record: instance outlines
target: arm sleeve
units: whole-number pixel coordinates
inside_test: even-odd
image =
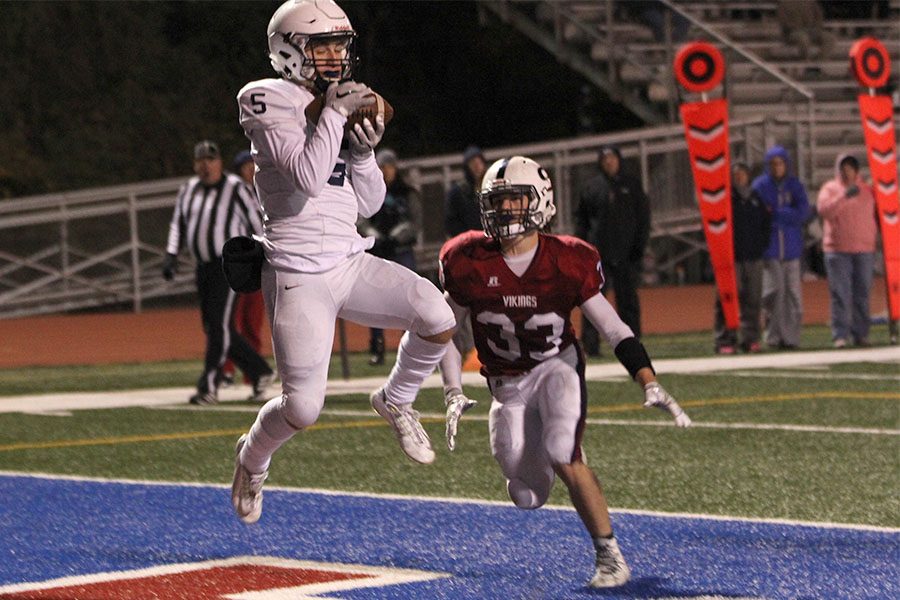
[[[340,149],[346,117],[330,107],[323,108],[316,127],[308,138],[306,132],[306,119],[302,109],[307,103],[297,103],[288,98],[278,89],[268,88],[246,88],[238,98],[240,109],[240,121],[248,137],[260,153],[266,155],[283,175],[291,180],[296,188],[306,196],[316,196],[320,194],[332,173]],[[261,113],[259,108],[261,104],[265,106]]]
[[[598,293],[580,306],[583,315],[590,321],[611,347],[615,348],[623,340],[629,337],[634,337],[632,330],[624,323],[604,296]]]
[[[462,356],[461,351],[454,342],[448,344],[447,350],[439,363],[445,394],[450,390],[457,390],[462,391]],[[444,296],[448,304],[451,308],[458,324],[469,317],[469,310],[461,306],[454,301],[449,293],[445,292]]]
[[[458,208],[462,201],[461,197],[462,193],[460,187],[455,183],[448,192],[445,201],[445,232],[449,237],[453,237],[466,230],[461,222],[461,218],[458,213]]]
[[[650,237],[651,219],[650,202],[648,197],[642,188],[639,181],[635,181],[635,188],[638,192],[637,196],[637,229],[635,239],[635,246],[632,250],[630,258],[633,260],[638,260],[642,257]]]
[[[236,192],[246,217],[248,229],[248,235],[263,235],[263,228],[261,210],[255,195],[247,185],[243,184],[238,186]]]
[[[827,182],[820,190],[818,194],[816,206],[818,214],[823,218],[828,219],[832,218],[838,211],[837,209],[842,196],[838,191],[834,182]]]
[[[383,204],[386,193],[386,187],[382,173],[375,160],[374,153],[369,153],[363,158],[354,158],[351,153],[348,164],[352,178],[352,183],[357,199],[358,213],[367,218],[377,213]]]
[[[784,225],[797,226],[802,226],[809,216],[810,210],[809,204],[806,192],[803,186],[797,181],[791,190],[794,201],[790,206],[777,210],[775,217],[778,222]]]
[[[419,234],[423,229],[423,216],[421,195],[418,189],[410,187],[408,192],[407,199],[410,220],[414,226],[417,239]]]
[[[170,222],[169,231],[166,248],[168,254],[178,255],[180,249],[181,241],[182,218],[181,218],[183,202],[187,191],[188,185],[186,184],[181,187],[178,194],[172,216]]]
[[[579,200],[575,214],[575,236],[583,240],[588,241],[588,236],[590,231],[591,207],[589,199],[589,190],[583,189],[579,195]]]

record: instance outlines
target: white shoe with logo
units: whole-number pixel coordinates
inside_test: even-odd
[[[588,585],[593,588],[606,588],[619,586],[625,584],[630,578],[630,570],[626,563],[615,538],[602,540],[597,547],[596,566],[595,573]]]
[[[260,474],[252,474],[240,463],[240,455],[247,438],[246,434],[240,437],[235,446],[235,467],[232,488],[232,503],[240,520],[247,524],[257,523],[261,515],[263,497],[262,486],[268,475],[267,471]]]
[[[435,454],[431,445],[430,439],[419,421],[419,413],[408,406],[397,405],[387,399],[383,388],[377,390],[370,395],[370,402],[373,409],[391,425],[403,451],[414,461],[424,464],[430,464],[435,460]]]

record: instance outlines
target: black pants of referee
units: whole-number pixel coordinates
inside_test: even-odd
[[[625,262],[616,264],[603,264],[603,269],[606,281],[602,289],[604,295],[608,294],[610,287],[614,291],[616,310],[623,322],[631,328],[636,338],[641,339],[641,318],[639,298],[637,292],[640,275],[640,267],[638,262]],[[581,340],[585,351],[589,356],[596,356],[600,354],[600,337],[597,331],[587,319],[583,319]]]
[[[233,328],[232,317],[237,293],[229,287],[224,275],[220,260],[212,262],[199,264],[196,271],[196,283],[200,301],[202,324],[207,338],[204,371],[197,383],[198,392],[203,394],[217,390],[220,369],[227,356],[255,383],[260,377],[273,372],[264,358]]]

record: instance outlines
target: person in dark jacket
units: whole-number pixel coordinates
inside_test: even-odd
[[[464,150],[462,164],[464,175],[464,180],[454,183],[446,195],[444,208],[445,222],[445,233],[448,239],[470,230],[482,230],[481,216],[477,194],[481,187],[482,180],[487,169],[487,162],[479,146],[471,145]],[[454,337],[454,342],[460,349],[464,357],[471,354],[474,349],[474,340],[470,323],[465,321],[457,324],[457,331]]]
[[[415,272],[416,266],[414,247],[417,240],[421,215],[419,192],[407,183],[398,167],[398,156],[393,150],[383,149],[376,153],[376,162],[382,173],[387,188],[384,203],[379,211],[367,219],[360,219],[358,225],[361,235],[375,237],[375,245],[368,251],[374,255],[398,263]],[[372,366],[385,364],[385,351],[384,330],[379,328],[370,328],[370,350],[372,355],[369,361]]]
[[[454,183],[446,195],[444,208],[445,222],[445,232],[448,239],[470,230],[481,230],[482,226],[477,196],[477,190],[481,188],[481,183],[487,168],[487,164],[484,155],[479,147],[473,145],[466,148],[463,155],[463,164],[464,180]]]
[[[765,341],[770,348],[793,349],[799,346],[802,321],[801,259],[803,252],[803,227],[810,214],[808,198],[804,187],[797,177],[790,174],[790,161],[786,148],[776,145],[767,151],[765,158],[765,172],[753,181],[752,189],[765,204],[772,215],[772,225],[769,243],[763,255],[764,262],[762,299],[763,319],[765,323]]]
[[[638,179],[621,171],[622,156],[618,147],[606,145],[600,148],[599,157],[602,174],[588,181],[580,193],[576,216],[576,236],[596,246],[600,253],[605,279],[603,290],[605,295],[611,287],[614,292],[617,313],[639,339],[641,333],[641,320],[639,299],[637,293],[642,259],[649,240],[650,228],[650,210],[649,201]],[[588,323],[582,323],[582,344],[589,355],[599,355],[599,338],[595,329]]]
[[[771,215],[765,205],[750,187],[750,169],[745,163],[737,162],[733,165],[731,197],[735,267],[740,315],[740,346],[743,351],[753,353],[760,351],[760,307],[762,288],[763,265],[762,256],[769,243],[771,231]],[[715,351],[721,354],[734,354],[737,348],[738,334],[736,330],[726,328],[722,306],[717,294],[715,305]]]

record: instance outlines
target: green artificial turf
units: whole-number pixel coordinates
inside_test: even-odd
[[[818,379],[783,377],[792,370],[743,370],[753,377],[716,374],[660,376],[665,386],[680,400],[699,427],[684,430],[671,427],[667,413],[641,408],[642,393],[632,382],[589,382],[588,426],[582,443],[590,464],[599,475],[611,507],[693,513],[900,526],[900,410],[896,366],[859,363],[814,370],[798,369],[795,374],[819,373]],[[235,439],[253,423],[256,406],[231,402],[226,408],[247,406],[248,412],[191,409],[186,405],[170,410],[139,408],[74,411],[71,417],[0,413],[0,470],[153,480],[230,483]],[[416,465],[402,455],[388,426],[370,411],[364,395],[329,397],[317,426],[293,438],[275,455],[268,484],[365,492],[506,500],[504,481],[490,453],[486,418],[490,400],[484,387],[466,390],[481,402],[461,422],[457,450],[451,454],[444,446],[441,390],[423,390],[416,407],[426,415],[439,415],[423,420],[436,448],[437,461],[431,466]],[[747,424],[838,428],[867,428],[873,432],[808,431],[746,428]],[[553,504],[569,504],[564,486],[557,484],[549,501]],[[845,378],[840,375],[880,376],[877,380]],[[349,415],[328,414],[336,409],[360,412]],[[740,428],[720,429],[719,423],[734,423]]]

